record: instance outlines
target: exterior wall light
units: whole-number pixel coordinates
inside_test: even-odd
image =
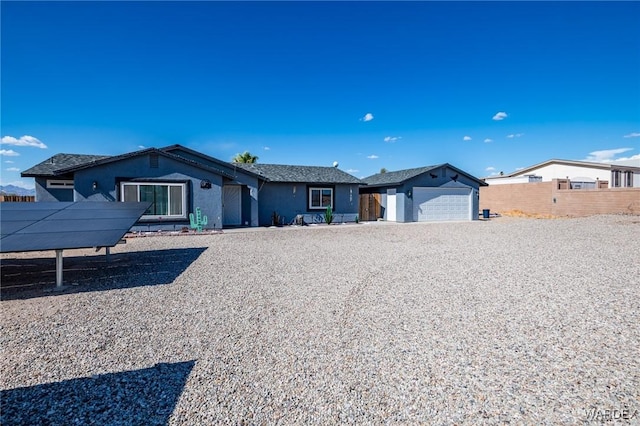
[[[96,191],[98,187],[98,185],[97,181],[93,181],[92,186],[93,191]]]

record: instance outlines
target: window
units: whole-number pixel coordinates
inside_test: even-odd
[[[48,179],[46,182],[46,187],[48,188],[69,189],[73,189],[74,187],[74,181],[72,180],[58,180]]]
[[[333,206],[333,188],[309,188],[309,209],[325,209],[329,206]]]
[[[625,174],[625,186],[628,187],[633,187],[633,174],[635,174],[631,171],[626,171]]]
[[[612,173],[612,187],[620,187],[621,185],[621,172],[618,170],[613,170]]]
[[[153,203],[141,218],[145,219],[176,218],[174,219],[186,218],[186,184],[182,183],[162,183],[140,182],[126,182],[121,184],[121,201],[146,202]]]

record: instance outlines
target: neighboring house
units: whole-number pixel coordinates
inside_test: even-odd
[[[225,162],[179,145],[173,145],[162,149],[151,148],[115,156],[100,156],[69,154],[58,154],[23,172],[22,177],[35,177],[36,201],[152,201],[152,206],[133,229],[138,230],[178,230],[189,225],[189,214],[199,208],[208,218],[207,228],[270,225],[273,212],[290,222],[298,214],[306,214],[308,220],[313,220],[312,213],[323,213],[329,204],[346,220],[354,220],[358,210],[357,190],[360,180],[335,168],[323,167],[262,165],[248,165]]]
[[[483,181],[449,164],[432,166],[381,173],[361,179],[366,185],[360,187],[361,203],[360,215],[362,220],[374,220],[381,218],[388,221],[405,222],[464,220],[478,220],[479,204],[479,186],[487,186]]]
[[[490,185],[538,182],[549,182],[555,179],[568,179],[572,189],[592,189],[605,187],[616,188],[640,187],[640,159],[619,164],[615,163],[601,163],[552,159],[548,161],[528,167],[507,175],[485,177],[484,181]]]
[[[500,213],[519,212],[535,215],[566,216],[585,216],[601,214],[640,214],[640,160],[633,160],[623,163],[597,163],[580,161],[550,160],[503,176],[493,176],[483,179],[490,185],[481,189],[481,208]]]
[[[264,180],[259,189],[260,198],[259,207],[259,225],[269,225],[277,220],[281,224],[292,223],[297,217],[307,223],[316,223],[322,221],[327,207],[331,206],[333,211],[336,222],[354,222],[358,213],[359,187],[362,183],[361,180],[335,167],[303,166],[252,163],[252,164],[239,163],[235,165],[241,169],[257,174]]]

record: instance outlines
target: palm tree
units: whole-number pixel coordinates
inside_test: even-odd
[[[247,151],[246,151],[241,154],[237,154],[233,157],[232,162],[237,163],[256,163],[259,157],[251,154]]]

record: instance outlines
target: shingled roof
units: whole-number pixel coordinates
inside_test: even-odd
[[[481,186],[486,186],[487,184],[479,179],[447,163],[437,165],[394,171],[376,174],[362,179],[362,182],[368,186],[373,186],[375,187],[399,185],[410,179],[420,175],[442,167],[447,167],[477,182]]]
[[[110,157],[111,156],[99,155],[93,155],[73,154],[59,153],[40,163],[28,169],[21,173],[21,177],[39,177],[56,176],[58,171],[81,165],[90,164]]]
[[[375,186],[398,185],[411,178],[436,169],[442,166],[442,164],[440,165],[428,166],[424,167],[408,169],[396,171],[390,171],[383,173],[379,173],[362,179],[363,182],[370,186]]]
[[[300,166],[269,164],[243,163],[234,163],[236,167],[255,173],[272,182],[288,182],[311,183],[353,184],[362,184],[361,180],[345,172],[334,167],[312,166]]]

